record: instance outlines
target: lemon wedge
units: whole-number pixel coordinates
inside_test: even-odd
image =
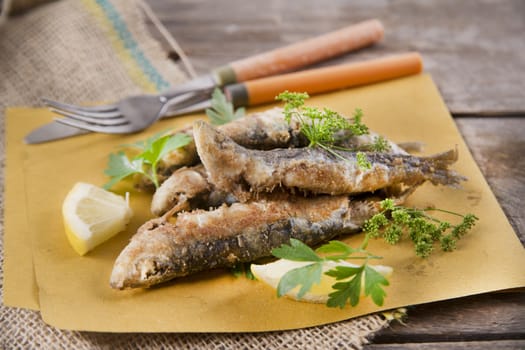
[[[124,230],[132,215],[132,211],[127,200],[120,196],[91,184],[79,182],[75,184],[66,197],[62,206],[62,211],[66,235],[72,247],[78,254],[83,255],[120,232]]]
[[[333,292],[332,285],[337,282],[334,277],[329,276],[323,273],[339,266],[357,267],[359,266],[345,261],[324,261],[322,268],[323,272],[320,283],[313,285],[311,289],[300,298],[297,297],[300,287],[296,287],[285,295],[296,300],[315,303],[327,303],[329,294]],[[288,271],[311,264],[313,262],[303,262],[280,259],[274,262],[262,265],[251,264],[251,270],[254,276],[259,280],[265,283],[276,290],[280,280]],[[379,265],[368,265],[385,277],[390,276],[393,271],[392,267]]]

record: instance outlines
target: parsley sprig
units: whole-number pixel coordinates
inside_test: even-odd
[[[455,250],[457,241],[472,229],[478,219],[474,214],[468,214],[464,215],[446,210],[434,208],[417,209],[394,205],[394,201],[390,199],[386,199],[381,202],[381,211],[365,222],[363,230],[368,236],[376,238],[382,238],[387,242],[391,244],[397,244],[406,234],[414,244],[415,248],[415,254],[420,257],[426,258],[433,252],[435,244],[439,242],[441,249],[446,252]],[[447,221],[441,220],[429,214],[431,211],[444,213],[461,218],[461,223],[454,225]]]
[[[321,109],[309,106],[305,106],[305,100],[309,98],[308,93],[302,93],[285,91],[277,96],[276,99],[284,102],[284,114],[286,121],[290,124],[292,119],[296,119],[299,123],[301,131],[309,141],[309,147],[319,147],[339,158],[344,158],[335,150],[356,151],[356,150],[344,148],[337,145],[339,140],[337,135],[344,135],[344,137],[365,135],[370,133],[368,127],[362,123],[363,111],[360,109],[356,109],[351,120],[342,116],[338,113],[330,109],[326,108]],[[367,151],[383,152],[389,150],[389,143],[382,137],[376,137],[372,144],[361,147]],[[356,156],[356,160],[361,169],[370,169],[371,165],[365,153],[358,149]]]
[[[379,306],[383,305],[386,294],[383,287],[389,285],[389,281],[369,264],[370,259],[382,259],[366,250],[370,239],[382,237],[387,243],[396,244],[401,240],[406,232],[414,243],[416,256],[424,258],[428,257],[434,249],[434,244],[439,241],[442,250],[448,252],[456,249],[456,242],[473,228],[478,218],[472,214],[462,215],[451,211],[433,208],[417,209],[395,205],[393,200],[387,198],[381,202],[381,211],[365,222],[363,230],[366,234],[362,243],[359,248],[353,248],[340,241],[332,241],[314,250],[297,239],[291,239],[289,245],[284,244],[277,248],[272,250],[272,254],[278,258],[311,263],[289,271],[280,279],[277,289],[277,295],[281,297],[296,287],[300,287],[296,297],[301,298],[316,284],[320,283],[323,272],[323,265],[328,261],[340,261],[352,259],[363,259],[363,263],[354,267],[350,266],[339,265],[323,273],[337,280],[332,286],[333,291],[328,296],[327,306],[344,308],[347,303],[355,307],[358,303],[361,293],[372,298],[373,302]],[[429,215],[429,211],[436,211],[463,218],[457,226]]]
[[[306,136],[309,141],[309,147],[318,146],[330,150],[336,141],[336,133],[343,130],[348,130],[354,135],[363,135],[369,133],[368,128],[362,121],[363,112],[359,108],[354,112],[353,122],[345,118],[338,113],[328,108],[319,109],[318,107],[305,106],[305,100],[309,98],[308,93],[301,93],[285,91],[275,98],[284,102],[284,117],[289,124],[294,117],[300,122],[300,131]]]
[[[103,172],[111,178],[103,187],[106,189],[110,189],[117,183],[131,175],[136,174],[140,174],[148,178],[158,189],[159,183],[157,172],[157,166],[160,160],[167,154],[178,148],[185,146],[193,140],[190,135],[179,133],[173,135],[165,132],[161,132],[145,140],[129,145],[124,145],[128,148],[134,148],[139,150],[138,154],[131,158],[123,151],[109,155],[109,161],[106,170]]]
[[[353,248],[340,241],[332,241],[322,246],[315,251],[300,241],[292,238],[289,245],[284,244],[272,250],[272,254],[276,257],[293,261],[310,262],[312,263],[289,271],[280,279],[277,289],[277,295],[281,297],[296,287],[301,286],[296,297],[301,298],[316,284],[320,283],[323,272],[323,264],[329,261],[341,261],[351,259],[359,259],[364,260],[362,264],[354,267],[340,265],[323,273],[334,278],[338,281],[332,286],[334,292],[330,293],[326,306],[344,308],[349,301],[353,307],[358,304],[363,289],[365,296],[370,296],[376,305],[383,305],[386,294],[382,286],[389,286],[388,280],[368,264],[369,260],[382,258],[366,251],[367,238],[359,248]]]
[[[212,92],[211,107],[205,110],[206,114],[209,118],[211,123],[214,125],[222,125],[230,122],[237,119],[241,118],[245,113],[245,109],[241,107],[235,110],[232,103],[228,101],[226,97],[218,87]]]

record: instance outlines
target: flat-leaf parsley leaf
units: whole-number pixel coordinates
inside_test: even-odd
[[[333,291],[328,296],[327,306],[343,308],[348,302],[353,306],[357,305],[361,294],[363,280],[365,285],[364,296],[370,295],[376,305],[382,305],[386,294],[381,285],[388,285],[388,280],[367,263],[371,259],[378,259],[382,258],[368,252],[363,248],[364,244],[359,248],[353,248],[340,241],[332,241],[320,247],[315,251],[299,240],[291,238],[289,245],[285,244],[272,250],[273,255],[282,259],[312,263],[291,270],[284,274],[279,281],[276,292],[279,297],[284,295],[296,287],[300,288],[297,294],[298,299],[302,297],[311,289],[314,284],[320,284],[324,264],[331,261],[340,261],[350,259],[361,259],[364,263],[355,267],[339,265],[323,273],[334,278],[337,282],[332,287]]]
[[[185,146],[191,142],[192,138],[188,134],[178,133],[174,135],[163,133],[154,136],[143,142],[132,144],[143,151],[131,159],[122,151],[110,154],[108,164],[104,173],[111,178],[103,187],[106,189],[110,189],[118,182],[134,174],[140,174],[148,178],[158,189],[159,183],[157,175],[157,166],[159,161],[168,153],[178,148]]]
[[[245,109],[241,107],[236,110],[234,110],[233,104],[229,101],[219,88],[216,88],[212,94],[211,104],[211,108],[206,109],[206,113],[210,120],[211,124],[216,125],[222,125],[244,116]]]

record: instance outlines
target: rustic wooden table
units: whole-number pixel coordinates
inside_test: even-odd
[[[234,60],[336,29],[368,18],[378,18],[384,23],[386,30],[383,42],[371,48],[347,55],[331,62],[359,60],[391,53],[415,50],[423,55],[426,70],[432,74],[460,130],[476,160],[521,241],[525,245],[525,213],[520,203],[525,196],[525,62],[525,2],[521,0],[491,1],[470,0],[466,1],[378,1],[310,0],[296,1],[274,0],[254,2],[239,0],[181,0],[174,2],[166,0],[146,0],[189,57],[197,73],[205,73],[210,69]],[[418,306],[409,308],[406,324],[393,323],[389,328],[376,335],[367,349],[461,349],[469,347],[485,349],[525,349],[525,291],[513,291],[476,296]]]

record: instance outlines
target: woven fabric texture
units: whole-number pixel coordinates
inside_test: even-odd
[[[103,101],[114,100],[132,93],[151,92],[162,90],[185,79],[185,74],[169,60],[156,41],[149,36],[141,13],[137,5],[129,1],[83,0],[77,1],[64,0],[40,6],[20,16],[10,18],[0,29],[0,97],[0,106],[2,110],[7,106],[27,105],[34,106],[39,105],[40,98],[45,97],[73,103],[92,101]]]
[[[187,78],[178,65],[168,59],[158,43],[149,36],[143,16],[136,1],[122,0],[61,0],[40,6],[8,20],[0,28],[0,131],[2,138],[0,145],[0,186],[4,189],[4,109],[8,106],[40,106],[39,99],[43,96],[72,103],[114,100],[133,93],[154,92],[183,81]],[[238,334],[121,334],[63,331],[47,325],[42,321],[39,312],[0,305],[0,349],[143,349],[150,348],[173,349],[360,349],[370,335],[388,325],[388,321],[377,315],[372,315],[334,324],[299,330],[278,332]],[[3,238],[3,190],[0,196],[0,234]],[[0,240],[0,278],[3,273],[3,240]],[[3,294],[3,285],[0,285],[0,299]]]

